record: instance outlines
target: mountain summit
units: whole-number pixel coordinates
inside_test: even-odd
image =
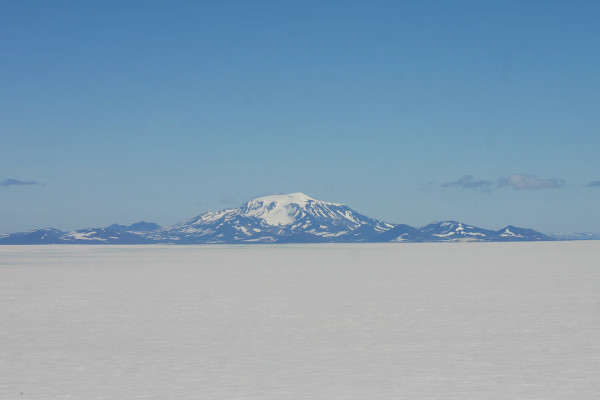
[[[455,221],[444,221],[417,228],[401,224],[390,224],[361,214],[343,204],[321,201],[299,192],[289,194],[260,197],[249,201],[239,207],[204,213],[169,227],[160,227],[154,223],[140,222],[128,226],[115,224],[105,228],[90,228],[69,232],[64,232],[50,228],[12,234],[0,234],[0,244],[48,244],[57,243],[100,244],[149,244],[153,243],[176,244],[241,243],[312,243],[337,242],[342,243],[365,242],[428,242],[451,241],[535,241],[552,239],[536,231],[509,226],[498,231],[483,229]]]

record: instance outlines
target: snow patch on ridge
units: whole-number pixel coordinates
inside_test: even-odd
[[[523,235],[516,234],[509,230],[509,228],[507,227],[504,232],[499,236],[504,237],[523,237]]]
[[[71,238],[74,240],[79,240],[98,241],[107,241],[107,239],[103,238],[93,237],[89,237],[97,233],[96,231],[91,231],[89,232],[74,232],[68,233],[65,237]]]

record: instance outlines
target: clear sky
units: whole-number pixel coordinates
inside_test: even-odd
[[[359,212],[389,222],[420,226],[436,220],[452,219],[496,230],[508,224],[548,231],[600,231],[600,3],[596,1],[144,1],[45,1],[5,0],[0,3],[0,233],[52,226],[64,230],[149,220],[166,226],[206,211],[236,206],[256,196],[300,191],[318,199],[345,203]]]

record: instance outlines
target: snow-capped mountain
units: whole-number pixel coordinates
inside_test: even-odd
[[[153,231],[160,229],[160,226],[154,223],[149,223],[142,221],[129,226],[114,224],[105,228],[88,228],[69,232],[65,232],[54,228],[47,228],[12,234],[0,234],[0,244],[142,244],[155,243],[157,241],[149,237]]]
[[[429,233],[405,224],[398,224],[389,230],[378,235],[374,240],[378,242],[424,242],[439,241],[436,237]]]
[[[365,216],[342,204],[316,200],[302,193],[294,193],[283,195],[272,195],[251,200],[239,207],[204,213],[169,227],[161,227],[156,224],[142,221],[128,226],[116,224],[103,228],[90,228],[67,232],[49,228],[11,234],[0,234],[0,244],[150,244],[154,243],[173,244],[237,243],[305,243],[334,242],[346,243],[359,242],[428,242],[451,241],[523,241],[556,240],[533,230],[509,226],[497,231],[479,228],[456,221],[446,221],[434,223],[418,228],[402,224],[391,224]]]
[[[261,197],[250,201],[238,208],[226,209],[215,212],[208,212],[189,219],[165,230],[168,237],[182,243],[197,242],[222,243],[280,242],[331,242],[335,241],[352,242],[367,241],[371,238],[392,228],[393,225],[367,217],[342,204],[320,201],[301,193]]]
[[[422,232],[430,234],[436,239],[431,241],[491,241],[495,242],[502,241],[530,241],[551,240],[553,239],[541,233],[531,229],[521,228],[510,225],[497,231],[480,228],[454,221],[444,221],[430,224],[419,229]]]
[[[536,231],[532,229],[521,228],[510,225],[496,232],[497,236],[493,241],[540,241],[555,240],[548,236]]]
[[[401,224],[395,226],[391,229],[377,237],[377,241],[386,242],[456,242],[479,241],[495,242],[502,241],[525,241],[554,240],[534,230],[508,226],[497,231],[480,228],[459,222],[455,221],[443,221],[429,224],[420,228],[414,228],[410,226]]]
[[[10,245],[13,244],[56,244],[63,243],[61,239],[65,232],[52,228],[46,228],[42,229],[39,229],[26,232],[22,232],[9,234],[0,234],[0,244]]]
[[[480,241],[492,238],[496,236],[496,231],[479,228],[456,221],[444,221],[430,224],[420,228],[419,230],[434,237],[436,241]]]

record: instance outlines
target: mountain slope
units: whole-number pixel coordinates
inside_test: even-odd
[[[56,244],[63,243],[61,238],[66,232],[61,231],[54,228],[44,228],[26,232],[22,232],[9,234],[0,234],[0,244],[10,245],[13,244]]]
[[[430,233],[426,232],[405,224],[398,224],[389,230],[378,235],[374,240],[378,242],[426,242],[437,241],[437,238]]]
[[[506,227],[497,231],[495,241],[543,241],[556,240],[556,239],[543,234],[532,229],[522,228],[517,227],[510,225]]]
[[[489,241],[496,237],[496,232],[491,230],[484,229],[465,224],[455,221],[443,221],[430,224],[419,229],[421,232],[429,234],[435,238],[434,241]]]

